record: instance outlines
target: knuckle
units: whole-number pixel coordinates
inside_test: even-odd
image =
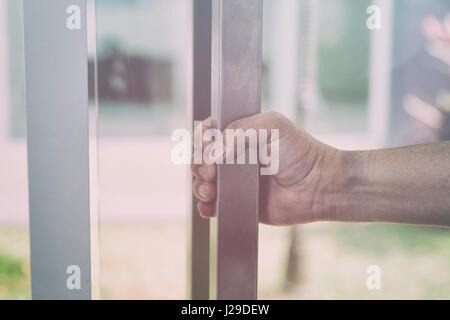
[[[284,123],[286,118],[282,114],[278,112],[272,111],[270,115],[271,121],[276,128],[280,128],[283,124]]]
[[[227,128],[228,129],[235,130],[240,129],[244,129],[244,123],[242,119],[238,119],[240,120],[237,120],[231,123]]]

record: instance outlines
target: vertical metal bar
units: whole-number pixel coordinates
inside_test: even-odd
[[[87,34],[88,68],[88,90],[89,102],[88,106],[89,138],[89,180],[90,220],[90,236],[91,270],[91,299],[100,299],[100,285],[99,236],[99,212],[98,185],[99,173],[98,144],[99,140],[98,129],[98,90],[97,45],[96,0],[87,0]],[[89,86],[89,83],[93,83],[93,86]]]
[[[299,56],[298,51],[300,39],[298,33],[299,29],[299,9],[301,4],[301,0],[279,0],[272,3],[273,7],[272,12],[274,21],[272,30],[271,51],[271,75],[270,79],[272,91],[270,105],[277,107],[277,110],[293,121],[296,121],[297,114],[298,98],[297,96],[299,79],[298,64]]]
[[[193,121],[202,121],[210,116],[211,107],[211,21],[212,7],[211,0],[193,0]],[[209,298],[209,238],[210,226],[209,221],[201,218],[198,212],[197,207],[198,202],[194,196],[192,202],[191,231],[191,249],[190,272],[190,297],[194,300],[205,300]]]
[[[7,30],[8,28],[7,1],[0,1],[0,48],[4,48],[0,52],[0,70],[2,70],[0,77],[0,145],[6,142],[7,138],[10,134],[9,129],[9,122],[11,121],[9,116],[10,104],[10,88],[9,83],[10,79],[9,56],[10,49],[8,41],[9,37]]]
[[[390,112],[391,90],[392,83],[391,78],[393,38],[393,15],[394,5],[391,0],[374,0],[373,4],[378,6],[382,12],[383,26],[381,29],[371,33],[370,73],[369,104],[369,130],[371,139],[373,140],[377,147],[382,148],[388,146],[389,134]]]
[[[90,189],[89,184],[89,134],[88,87],[87,0],[48,0],[44,1],[24,0],[26,84],[29,187],[32,298],[37,299],[91,299]]]
[[[262,39],[263,0],[213,0],[212,87],[212,117],[221,131],[237,119],[259,113],[261,106]],[[222,299],[257,299],[258,228],[259,165],[218,165],[217,196],[217,215],[212,232],[212,263],[217,274],[212,278],[213,298]]]

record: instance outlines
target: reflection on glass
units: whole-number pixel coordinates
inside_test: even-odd
[[[170,134],[175,128],[189,128],[189,82],[191,11],[189,0],[96,0],[97,61],[91,53],[89,62],[91,71],[97,66],[97,79],[90,77],[91,104],[95,106],[95,91],[98,95],[99,117],[99,178],[101,299],[123,298],[184,298],[186,293],[187,217],[190,199],[187,169],[170,163],[171,142]],[[320,139],[337,147],[352,149],[392,146],[448,139],[450,130],[448,54],[436,38],[436,20],[442,22],[450,11],[449,0],[363,0],[264,0],[264,39],[263,104],[265,110],[280,110]],[[294,229],[261,227],[260,242],[259,297],[281,299],[326,298],[449,298],[449,234],[447,230],[378,224],[372,225],[314,224]],[[20,0],[0,1],[0,49],[0,88],[0,299],[29,298],[27,165],[26,160],[22,9]],[[367,265],[381,265],[386,288],[380,291],[368,291],[365,285]],[[371,31],[366,28],[367,8],[373,2],[383,9],[382,30]]]
[[[27,156],[25,136],[26,119],[25,108],[24,83],[23,47],[22,42],[23,34],[21,1],[0,1],[0,155],[0,300],[7,299],[30,299],[30,286],[28,228],[28,209]]]

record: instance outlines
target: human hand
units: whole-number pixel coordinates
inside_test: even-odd
[[[324,196],[334,187],[336,173],[338,172],[340,155],[339,151],[316,140],[281,114],[274,112],[267,112],[239,120],[229,125],[226,129],[241,130],[279,129],[279,169],[276,174],[269,176],[261,176],[261,204],[260,221],[265,224],[276,225],[290,225],[298,223],[305,223],[323,220],[327,220],[329,204],[328,197]],[[199,200],[198,209],[202,217],[211,217],[215,215],[216,186],[217,170],[216,164],[203,164],[191,164],[191,170],[195,177],[193,185],[193,192]],[[213,127],[211,118],[202,122],[203,132]]]

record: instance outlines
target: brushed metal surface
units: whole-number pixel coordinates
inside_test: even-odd
[[[201,121],[209,117],[211,112],[211,30],[212,8],[211,0],[193,0],[193,84],[193,117],[193,121]],[[190,245],[190,286],[189,291],[191,300],[207,300],[209,297],[209,240],[210,225],[209,220],[201,218],[197,209],[198,200],[192,195],[192,201]]]
[[[240,118],[256,114],[261,110],[262,33],[263,0],[213,0],[212,81],[212,117],[219,129],[223,130],[230,123]],[[211,252],[212,266],[216,274],[211,277],[212,298],[223,299],[257,299],[258,232],[259,165],[218,165],[217,195],[217,218],[213,219],[211,231]]]
[[[90,299],[92,294],[91,285],[90,186],[89,171],[89,121],[88,86],[87,0],[47,0],[43,1],[23,0],[26,77],[28,165],[29,185],[31,266],[32,299]],[[76,21],[68,26],[67,21],[73,13],[81,19],[78,29]]]

